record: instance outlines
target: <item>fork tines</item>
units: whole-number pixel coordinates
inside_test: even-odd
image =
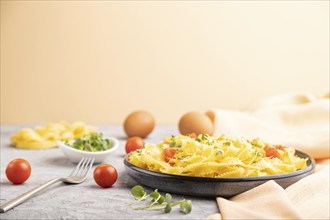
[[[93,165],[94,161],[94,158],[87,158],[83,157],[72,172],[69,176],[73,177],[82,178],[86,177],[89,171]]]

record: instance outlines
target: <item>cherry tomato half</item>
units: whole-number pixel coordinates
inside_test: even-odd
[[[129,152],[133,151],[144,148],[145,143],[143,139],[139,137],[132,137],[128,139],[127,140],[125,147],[126,153],[131,153]]]
[[[275,158],[280,158],[280,154],[276,148],[270,147],[265,147],[264,149],[266,156],[266,157]]]
[[[20,158],[18,158],[9,162],[9,163],[6,168],[6,175],[9,181],[13,183],[14,184],[21,184],[25,182],[30,176],[31,172],[31,167],[28,161],[25,160]]]
[[[163,154],[164,152],[164,157],[166,162],[169,162],[171,158],[172,159],[176,153],[176,149],[172,148],[165,148]]]
[[[118,177],[118,174],[116,169],[114,166],[107,164],[100,164],[102,165],[98,165],[94,170],[93,176],[96,183],[100,186],[104,188],[108,188],[112,186],[116,181]]]

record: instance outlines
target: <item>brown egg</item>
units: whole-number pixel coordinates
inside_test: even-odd
[[[215,120],[215,115],[213,111],[207,111],[205,114],[209,117],[212,123],[214,124]]]
[[[189,112],[184,115],[181,118],[179,122],[179,130],[181,134],[185,135],[189,134],[194,133],[197,135],[204,133],[206,134],[213,135],[214,130],[214,126],[210,118],[205,114],[197,112]]]
[[[128,137],[137,136],[143,138],[150,134],[154,128],[155,124],[155,121],[153,117],[149,112],[143,111],[136,111],[134,112],[133,112],[127,116],[124,122],[124,130]]]

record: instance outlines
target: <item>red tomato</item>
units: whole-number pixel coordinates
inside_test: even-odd
[[[98,165],[94,170],[93,176],[96,183],[100,186],[104,188],[107,188],[112,186],[116,181],[118,177],[118,175],[117,171],[114,166],[107,164],[100,164],[102,165]]]
[[[9,181],[13,183],[14,184],[21,184],[25,182],[30,176],[31,172],[31,167],[29,163],[25,160],[20,158],[18,158],[9,162],[9,163],[6,168],[6,175]]]
[[[276,145],[275,147],[276,149],[284,151],[286,149],[281,145]]]
[[[176,149],[172,148],[165,148],[164,151],[164,157],[166,162],[167,162],[171,161],[169,160],[173,158],[176,152]]]
[[[126,153],[131,153],[129,152],[133,151],[144,148],[145,143],[143,139],[139,137],[132,137],[128,139],[127,140],[125,147]]]
[[[266,157],[275,158],[280,158],[280,154],[276,148],[270,147],[265,147],[264,149],[266,156]]]

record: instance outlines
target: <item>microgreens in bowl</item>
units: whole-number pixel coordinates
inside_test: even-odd
[[[94,158],[94,163],[101,163],[117,149],[119,145],[119,141],[113,137],[103,137],[102,133],[91,133],[79,138],[67,142],[57,141],[57,144],[62,151],[69,160],[77,164],[83,156],[84,157]]]
[[[112,146],[111,140],[107,139],[108,138],[103,138],[103,134],[101,133],[92,132],[88,134],[83,136],[83,137],[75,139],[75,140],[65,142],[65,144],[73,148],[80,150],[92,152],[97,152],[109,150]]]

